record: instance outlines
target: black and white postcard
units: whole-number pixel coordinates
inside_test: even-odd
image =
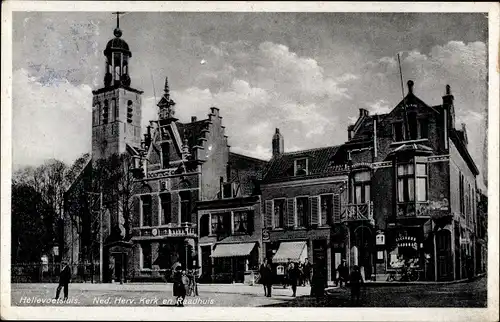
[[[2,12],[2,119],[1,312],[2,318],[182,320],[402,320],[493,321],[498,317],[498,261],[499,7],[498,3],[188,2],[123,2],[5,1]]]

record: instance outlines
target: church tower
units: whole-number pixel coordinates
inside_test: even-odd
[[[115,153],[120,154],[125,152],[127,144],[134,147],[140,147],[141,141],[141,96],[143,92],[131,87],[130,70],[129,64],[132,54],[127,43],[122,38],[122,32],[119,27],[119,13],[115,13],[117,17],[117,26],[113,33],[115,37],[108,42],[104,51],[105,61],[104,87],[93,91],[92,145],[92,159],[106,158]]]

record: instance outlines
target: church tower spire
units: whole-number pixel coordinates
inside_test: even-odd
[[[113,33],[115,38],[109,40],[104,51],[105,61],[104,87],[93,91],[92,149],[93,158],[105,158],[113,154],[121,154],[125,152],[128,145],[132,147],[141,147],[141,96],[143,92],[130,87],[131,83],[129,72],[129,62],[132,55],[128,44],[121,38],[123,33],[120,27],[120,15],[124,12],[115,12],[117,23]]]
[[[171,120],[175,119],[175,107],[176,103],[171,99],[170,95],[170,91],[168,82],[168,78],[167,76],[165,80],[164,93],[160,101],[157,105],[159,108],[159,119],[162,120]]]
[[[122,32],[119,26],[119,15],[124,13],[122,12],[115,12],[117,19],[117,26],[114,30],[114,38],[109,41],[104,52],[106,59],[106,63],[105,65],[106,71],[104,79],[104,87],[110,87],[122,85],[126,87],[130,86],[129,65],[129,60],[132,56],[129,46],[121,37],[122,36]]]

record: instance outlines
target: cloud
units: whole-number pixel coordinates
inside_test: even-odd
[[[389,102],[383,99],[381,99],[371,103],[365,103],[368,108],[370,113],[373,114],[385,114],[390,112],[394,107],[389,105]]]
[[[12,135],[13,151],[13,167],[17,168],[23,165],[37,165],[49,158],[57,158],[69,163],[84,153],[91,150],[91,125],[92,95],[90,87],[86,85],[75,86],[65,79],[55,79],[50,82],[41,83],[39,78],[31,76],[25,69],[18,69],[13,72],[13,131]]]

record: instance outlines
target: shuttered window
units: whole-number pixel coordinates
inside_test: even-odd
[[[287,201],[287,226],[290,227],[294,227],[295,225],[295,199],[293,198],[288,198]]]
[[[310,210],[310,224],[313,225],[318,225],[320,224],[319,207],[319,196],[311,196],[309,201],[311,209]]]
[[[341,202],[340,195],[336,194],[334,195],[333,196],[333,222],[336,223],[340,223],[341,221]]]
[[[321,195],[320,198],[321,215],[320,222],[321,225],[331,225],[333,222],[333,197],[332,193],[327,195]]]
[[[271,200],[266,200],[265,203],[265,220],[264,224],[266,228],[272,228],[272,223],[273,201]]]
[[[296,197],[297,225],[299,227],[308,227],[309,225],[310,210],[309,201],[309,197],[298,197],[297,199]]]
[[[285,219],[285,215],[286,209],[285,210],[286,199],[274,199],[274,228],[284,228]]]

